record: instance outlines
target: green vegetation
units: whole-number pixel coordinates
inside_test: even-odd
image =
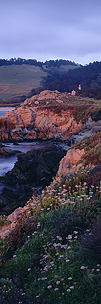
[[[66,302],[74,304],[83,303],[93,303],[100,304],[101,292],[100,293],[101,281],[100,267],[101,259],[101,186],[100,182],[96,187],[93,184],[88,188],[87,182],[77,183],[73,191],[70,186],[68,190],[66,183],[53,187],[54,182],[44,190],[40,196],[36,198],[33,196],[28,202],[25,210],[21,219],[19,219],[16,227],[5,240],[1,240],[1,248],[0,295],[1,303],[55,303],[60,303],[65,304]]]
[[[0,240],[0,301],[4,304],[16,304],[20,303],[27,304],[43,304],[63,304],[67,303],[74,304],[83,304],[87,303],[92,304],[101,304],[101,156],[101,131],[99,130],[88,138],[85,137],[82,141],[75,144],[74,148],[84,149],[85,153],[80,162],[76,164],[77,169],[74,173],[70,171],[68,174],[57,176],[50,185],[44,190],[40,196],[30,198],[23,213],[21,218],[17,222],[16,227],[10,232],[8,237]]]
[[[55,71],[47,77],[45,85],[44,84],[43,89],[56,90],[56,89],[61,92],[70,92],[74,89],[77,93],[77,94],[82,96],[83,97],[92,97],[96,99],[101,99],[101,61],[99,62],[94,62],[84,66],[79,65],[78,68],[71,70],[73,69],[69,69],[68,72],[63,74],[55,73]],[[80,83],[81,87],[81,89],[79,92],[78,87]]]
[[[97,130],[91,137],[86,137],[79,142],[75,142],[77,143],[69,149],[73,149],[71,148],[80,149],[84,149],[84,153],[80,160],[76,163],[75,171],[69,170],[68,174],[67,175],[65,171],[63,174],[57,172],[56,179],[53,180],[53,187],[61,186],[65,183],[68,190],[69,192],[69,187],[71,187],[71,191],[74,191],[76,183],[77,184],[87,182],[88,188],[91,187],[91,183],[92,184],[96,187],[101,180],[101,130]]]
[[[9,225],[11,222],[6,219],[8,218],[4,215],[1,215],[0,218],[0,227],[4,226],[5,225]]]
[[[0,103],[4,105],[13,103],[17,105],[24,101],[26,98],[39,93],[42,91],[47,89],[52,91],[57,90],[60,92],[70,92],[75,89],[77,95],[84,97],[88,97],[97,99],[101,99],[101,62],[94,62],[84,66],[75,63],[67,60],[58,59],[56,60],[50,60],[43,63],[34,59],[11,58],[10,60],[0,59]],[[81,90],[78,89],[79,83],[81,86]]]
[[[87,165],[92,165],[96,166],[97,165],[101,165],[101,130],[100,130],[96,132],[90,137],[86,137],[82,140],[81,141],[76,143],[76,145],[72,146],[80,149],[84,149],[85,153],[82,158],[81,162],[83,162],[83,164],[86,168]]]
[[[42,85],[39,83],[47,76],[47,72],[45,72],[39,67],[27,65],[23,64],[24,65],[14,65],[4,66],[0,66],[0,104],[4,105],[7,104],[11,104],[9,105],[15,104],[19,104],[19,103],[24,101],[30,94],[31,90]]]
[[[26,60],[21,58],[11,58],[10,60],[0,59],[0,104],[5,106],[9,104],[10,105],[14,104],[15,106],[18,105],[22,102],[27,98],[37,93],[37,95],[40,91],[44,90],[42,87],[46,81],[48,75],[51,75],[55,73],[61,75],[65,73],[70,69],[74,69],[80,67],[74,62],[73,62],[66,60],[55,60],[57,61],[52,60],[44,62],[38,62],[38,61],[34,59],[30,59]]]
[[[44,108],[43,107],[61,115],[61,110],[63,114],[63,111],[69,110],[71,114],[71,117],[72,115],[78,124],[81,120],[82,121],[84,122],[88,117],[93,116],[93,121],[95,118],[95,122],[96,121],[101,119],[100,110],[101,112],[101,100],[96,100],[88,98],[79,97],[71,96],[67,94],[65,94],[61,95],[61,92],[59,97],[61,101],[62,98],[62,102],[59,103],[56,98],[52,98],[48,100],[48,99],[39,100],[38,99],[40,108]],[[33,103],[34,105],[34,100]]]

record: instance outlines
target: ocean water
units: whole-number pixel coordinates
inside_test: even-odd
[[[3,143],[4,146],[9,149],[19,151],[25,153],[30,150],[32,149],[36,150],[37,149],[42,149],[42,148],[50,146],[52,143],[49,141],[36,141],[32,142],[24,142],[15,144],[11,143]],[[4,157],[0,158],[0,176],[3,176],[14,167],[15,161],[16,163],[17,159],[16,155],[13,155],[9,157]]]
[[[15,163],[17,160],[17,159],[16,155],[12,155],[14,156],[11,156],[7,158],[4,157],[0,158],[0,175],[1,177],[5,176],[5,174],[13,168]],[[4,187],[4,185],[1,181],[0,183],[0,194],[1,194]]]
[[[1,116],[5,116],[6,112],[13,110],[15,108],[0,108],[0,114]]]
[[[6,158],[1,157],[3,158],[0,158],[0,176],[3,176],[14,167],[14,165],[17,160],[17,159],[16,155],[11,156]]]
[[[4,143],[4,145],[7,149],[8,148],[12,150],[15,150],[25,153],[30,150],[32,149],[36,150],[34,149],[42,149],[42,148],[51,146],[52,142],[47,140],[45,141],[40,141],[36,140],[38,141],[28,142],[18,142],[14,144],[10,142],[11,143]]]
[[[41,149],[50,145],[51,145],[51,142],[49,141],[36,141],[32,142],[21,142],[16,144],[10,143],[4,143],[4,146],[12,150],[16,150],[25,153],[29,150],[34,149]],[[0,177],[6,176],[4,175],[9,171],[13,169],[14,165],[15,164],[17,160],[17,156],[15,155],[13,155],[9,157],[4,157],[0,158]],[[16,109],[13,107],[1,107],[0,110],[0,116],[4,116],[5,116],[6,112]],[[0,192],[1,194],[4,186],[1,181],[0,186]],[[2,117],[0,117],[1,120]],[[60,145],[61,147],[61,144]]]
[[[21,151],[21,152],[25,153],[30,150],[33,149],[43,149],[41,148],[52,146],[50,145],[54,142],[52,141],[37,141],[39,140],[32,142],[20,142],[16,144],[10,143],[3,143],[3,144],[5,147],[10,149],[13,150]],[[9,171],[13,169],[14,165],[17,160],[17,156],[15,155],[13,155],[9,157],[4,157],[0,158],[0,177],[6,176],[4,175]],[[68,150],[68,146],[60,142],[60,143],[57,144],[61,147],[61,145],[64,149]],[[1,182],[0,184],[0,193],[2,193],[2,190],[4,186]]]
[[[7,111],[8,110],[0,110],[0,114],[1,116],[5,116],[5,115]]]
[[[40,142],[37,141],[33,142],[26,142],[14,144],[12,143],[8,143],[2,144],[7,148],[13,150],[15,150],[25,153],[29,150],[34,149],[40,149],[46,146],[46,147],[51,144],[48,142]],[[14,167],[15,162],[17,161],[17,156],[15,155],[13,155],[9,157],[1,157],[0,160],[0,176],[3,176]]]

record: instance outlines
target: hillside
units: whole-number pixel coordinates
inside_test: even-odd
[[[35,89],[40,88],[40,91],[43,85],[46,81],[48,77],[54,74],[62,75],[62,74],[66,73],[70,69],[74,69],[78,67],[78,65],[69,61],[62,60],[58,61],[46,61],[45,63],[41,62],[37,62],[36,60],[27,60],[19,58],[19,59],[4,60],[0,60],[0,105],[5,105],[6,107],[6,104],[13,105],[11,104],[16,105],[23,101],[28,97],[31,96],[36,93]]]
[[[51,157],[59,162],[64,155],[64,151],[61,157],[59,144],[64,146],[64,141],[66,141],[67,146],[71,146],[73,143],[72,137],[80,133],[84,136],[89,136],[96,131],[101,129],[101,101],[87,98],[76,97],[66,93],[61,93],[57,91],[51,91],[45,90],[39,94],[35,95],[28,99],[27,99],[12,111],[6,112],[6,115],[0,117],[0,141],[3,143],[7,142],[18,143],[18,149],[19,147],[19,143],[40,140],[46,141],[52,145],[52,141],[55,141],[58,145],[58,154],[60,154],[60,159],[56,155],[56,148],[53,155],[53,149],[42,153],[39,156],[39,152],[34,155],[34,151],[28,154],[17,154],[17,163],[9,174],[6,174],[5,178],[1,177],[0,181],[6,185],[0,197],[1,214],[4,212],[8,213],[13,211],[18,205],[22,206],[28,197],[32,194],[33,182],[35,187],[44,187],[49,184],[49,183],[56,174],[59,163],[57,164],[51,161]],[[0,148],[1,157],[9,155],[11,151],[5,150],[1,143],[1,150]],[[98,154],[95,151],[96,155],[99,155],[101,151],[98,145]],[[17,188],[18,192],[12,189],[12,185]],[[51,150],[52,155],[50,154]]]
[[[97,99],[101,99],[101,62],[95,62],[84,66],[80,66],[74,70],[70,69],[69,68],[68,72],[62,75],[57,74],[53,73],[54,74],[50,75],[47,77],[45,85],[42,87],[45,89],[55,90],[56,89],[60,91],[61,92],[70,92],[73,90],[75,90],[77,95],[79,95],[83,97],[92,97]],[[81,86],[81,90],[78,89],[79,85]]]
[[[16,105],[27,98],[25,97],[29,95],[31,90],[41,85],[41,83],[42,79],[47,77],[47,72],[45,72],[41,69],[43,68],[27,65],[23,64],[23,65],[0,66],[0,104],[7,105],[5,104]]]
[[[41,195],[31,197],[23,208],[18,208],[11,214],[7,217],[3,216],[0,217],[1,234],[0,247],[1,252],[0,261],[0,300],[2,304],[16,304],[20,303],[25,304],[40,304],[44,303],[57,304],[66,304],[76,304],[81,303],[100,304],[101,294],[101,157],[101,131],[97,131],[90,138],[86,138],[72,148],[68,150],[66,156],[61,160],[58,174],[51,184],[43,190]],[[65,169],[64,171],[60,171],[60,167]],[[66,168],[66,159],[69,165]]]
[[[25,304],[66,304],[76,304],[81,303],[100,304],[101,294],[101,203],[101,101],[93,99],[76,96],[66,93],[61,93],[56,90],[52,91],[46,90],[27,99],[18,107],[12,111],[7,113],[5,117],[0,117],[0,141],[12,141],[12,142],[37,139],[65,140],[71,144],[71,135],[78,136],[78,132],[83,134],[83,138],[80,142],[76,142],[65,154],[61,149],[61,156],[57,147],[53,148],[51,140],[51,155],[50,148],[44,150],[36,151],[32,150],[26,153],[18,154],[18,159],[13,169],[6,174],[5,179],[5,187],[3,191],[3,196],[0,196],[1,211],[0,222],[0,302],[3,304],[16,304],[20,303]],[[28,195],[28,188],[31,182],[32,187],[37,175],[41,183],[45,182],[41,194],[37,195],[35,193],[28,196],[27,203],[24,199],[22,204],[18,202],[18,192],[13,192],[11,186],[16,187],[18,191],[20,185],[25,187]],[[4,143],[1,147],[1,153],[10,153],[10,151],[4,150]],[[53,178],[49,178],[49,169]],[[47,174],[49,183],[46,186]],[[59,165],[53,162],[53,160],[60,163]],[[8,214],[5,212],[10,207]]]
[[[94,62],[84,66],[81,65],[71,61],[59,59],[55,60],[51,60],[44,62],[40,62],[34,59],[27,59],[29,60],[18,58],[19,59],[11,58],[10,60],[6,60],[0,59],[0,105],[5,105],[7,104],[12,105],[17,105],[24,101],[27,97],[31,97],[32,95],[40,93],[42,91],[47,89],[52,91],[57,90],[61,92],[70,92],[75,89],[77,95],[84,97],[92,97],[96,99],[101,99],[101,62]],[[81,85],[81,90],[78,90],[79,85]]]

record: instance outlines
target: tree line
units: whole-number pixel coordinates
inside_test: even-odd
[[[19,58],[4,59],[0,59],[0,66],[7,65],[5,66],[12,65],[18,65],[27,64],[41,67],[44,66],[50,67],[52,66],[56,67],[60,67],[60,65],[72,65],[76,66],[80,64],[77,64],[73,61],[65,60],[61,59],[51,60],[47,61],[47,60],[44,62],[38,61],[35,59],[25,59],[18,57]]]

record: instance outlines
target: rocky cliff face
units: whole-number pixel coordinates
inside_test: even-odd
[[[82,149],[82,150],[73,148],[69,150],[68,151],[66,154],[61,160],[59,164],[59,168],[57,172],[57,178],[59,175],[63,175],[64,176],[71,172],[72,173],[76,171],[74,170],[76,170],[82,165],[78,164],[76,167],[76,164],[81,158],[84,154],[84,149]]]
[[[20,152],[16,150],[10,150],[12,149],[6,148],[6,147],[1,144],[3,143],[0,143],[0,158],[5,157],[9,157],[18,153],[16,152]]]
[[[38,95],[33,96],[29,99],[26,99],[24,103],[14,110],[6,113],[6,116],[0,118],[0,141],[18,141],[38,139],[56,139],[67,140],[71,135],[80,131],[82,127],[82,122],[77,123],[74,119],[73,114],[73,108],[68,108],[64,107],[64,103],[68,103],[68,93],[59,93],[58,91],[52,92],[47,90],[42,92]]]
[[[37,194],[44,188],[48,185],[49,185],[52,180],[52,178],[56,175],[59,165],[60,160],[63,158],[66,153],[61,147],[59,149],[58,145],[54,144],[51,143],[50,146],[37,150],[31,150],[25,153],[21,153],[17,154],[17,161],[15,164],[13,169],[5,174],[5,176],[0,178],[0,180],[5,186],[3,189],[2,194],[0,194],[0,215],[5,214],[7,215],[12,212],[16,208],[20,206],[23,208],[24,204],[33,193],[33,189]]]

